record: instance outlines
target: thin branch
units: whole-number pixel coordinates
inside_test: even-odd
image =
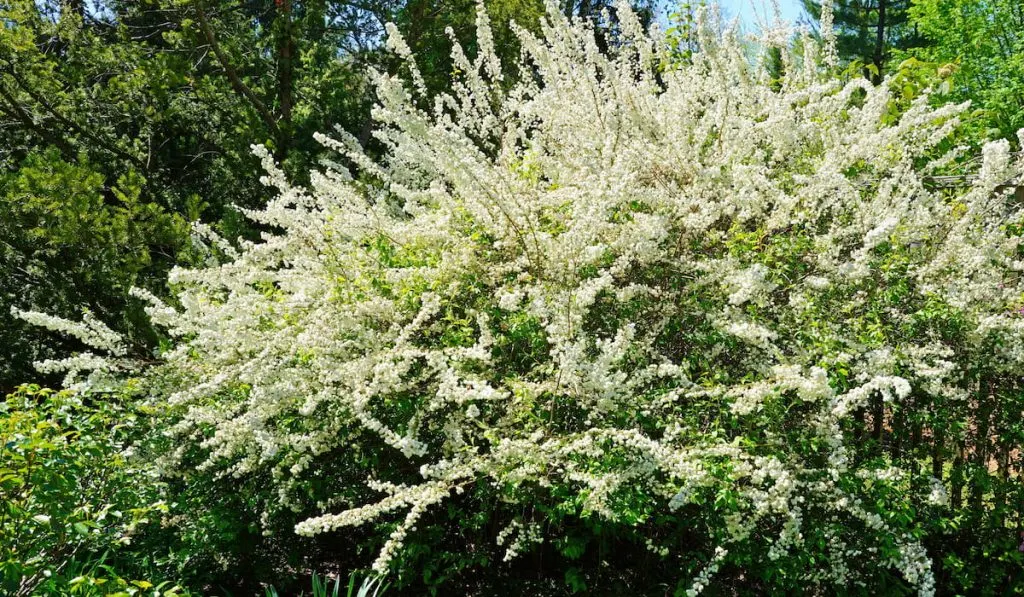
[[[66,159],[73,162],[77,158],[76,153],[70,145],[63,139],[55,135],[44,127],[35,122],[34,118],[24,110],[14,97],[10,95],[4,85],[0,84],[0,96],[10,108],[4,110],[4,112],[13,117],[54,145],[59,149]],[[0,104],[0,109],[3,109],[3,104]]]
[[[8,62],[8,66],[2,70],[10,75],[20,88],[28,94],[31,98],[42,106],[51,115],[60,122],[96,143],[105,149],[145,170],[145,165],[141,160],[108,142],[63,115],[25,82],[16,72],[13,65]]]
[[[264,104],[255,94],[241,79],[236,70],[218,43],[215,35],[208,21],[201,0],[195,3],[200,28],[209,45],[220,63],[234,91],[247,100],[257,112],[270,130],[275,138],[280,138],[280,132],[276,120]]]

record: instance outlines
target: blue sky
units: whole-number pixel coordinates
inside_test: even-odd
[[[745,27],[753,28],[758,21],[757,15],[766,16],[770,21],[771,15],[771,0],[719,0],[724,15],[731,19],[738,16]],[[804,14],[801,0],[778,0],[784,19],[795,22]]]

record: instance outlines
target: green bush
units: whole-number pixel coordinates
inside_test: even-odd
[[[184,592],[172,583],[155,581],[150,575],[158,565],[146,551],[146,530],[159,520],[167,508],[160,499],[160,483],[130,455],[130,444],[137,439],[146,417],[122,397],[114,395],[83,395],[65,391],[58,392],[24,384],[0,406],[0,593],[14,595],[180,595]]]

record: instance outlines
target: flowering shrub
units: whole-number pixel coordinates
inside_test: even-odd
[[[377,75],[380,160],[373,160],[347,135],[317,137],[341,156],[305,188],[292,186],[262,148],[267,183],[280,192],[263,210],[245,212],[267,230],[263,242],[232,245],[201,227],[196,231],[220,261],[171,273],[179,304],[172,309],[145,292],[152,318],[178,339],[161,364],[142,373],[153,396],[178,412],[162,464],[171,474],[267,479],[273,494],[263,497],[264,521],[300,512],[294,532],[308,537],[373,523],[381,536],[374,569],[409,568],[418,540],[438,534],[490,528],[491,548],[462,543],[471,567],[489,561],[488,548],[508,561],[550,546],[571,562],[602,532],[643,547],[682,577],[679,594],[695,594],[716,582],[780,589],[904,582],[925,596],[935,591],[935,575],[921,524],[948,509],[952,481],[948,460],[969,433],[979,405],[997,399],[1003,413],[1021,412],[1018,384],[1024,363],[1022,215],[1001,185],[1022,171],[1005,142],[988,144],[978,179],[967,190],[932,189],[927,177],[959,156],[948,140],[965,106],[930,107],[925,96],[894,117],[887,86],[823,79],[811,42],[779,85],[730,31],[700,24],[700,51],[679,65],[658,34],[646,34],[628,8],[620,7],[611,39],[550,9],[539,38],[520,30],[523,57],[515,83],[507,83],[494,52],[487,15],[479,13],[477,57],[452,48],[458,74],[450,93],[428,101],[413,55],[393,31],[388,45],[404,59],[407,77]],[[108,383],[132,364],[80,355],[66,362],[70,385]],[[920,468],[930,449],[909,441],[895,448],[882,439],[943,436],[930,474]],[[94,319],[79,332],[118,347]],[[565,581],[585,589],[586,574],[570,567]]]

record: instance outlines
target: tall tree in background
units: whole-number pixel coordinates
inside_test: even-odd
[[[66,344],[29,329],[10,317],[10,307],[37,304],[59,313],[73,313],[85,306],[144,346],[153,339],[138,310],[132,310],[125,297],[131,285],[148,285],[159,277],[182,245],[186,228],[180,214],[188,211],[187,198],[167,193],[172,173],[159,161],[160,124],[169,108],[165,99],[176,83],[166,60],[147,60],[141,45],[116,41],[130,34],[112,23],[94,21],[84,2],[60,4],[18,0],[0,6],[0,131],[0,296],[0,391],[11,389],[15,383],[33,378],[32,363],[69,348]]]
[[[866,75],[877,84],[885,76],[893,49],[903,49],[915,45],[919,38],[909,20],[908,10],[912,0],[835,0],[833,4],[834,20],[839,56],[845,63],[863,66]],[[815,24],[821,18],[821,0],[802,0],[805,9]]]
[[[899,73],[918,91],[932,87],[936,101],[972,101],[974,111],[965,117],[964,140],[976,144],[986,139],[1001,137],[1017,144],[1016,131],[1024,126],[1024,4],[1017,0],[834,0],[834,19],[840,57],[845,67],[863,67],[865,74],[877,83],[884,76]],[[814,27],[821,14],[821,0],[802,0]]]

